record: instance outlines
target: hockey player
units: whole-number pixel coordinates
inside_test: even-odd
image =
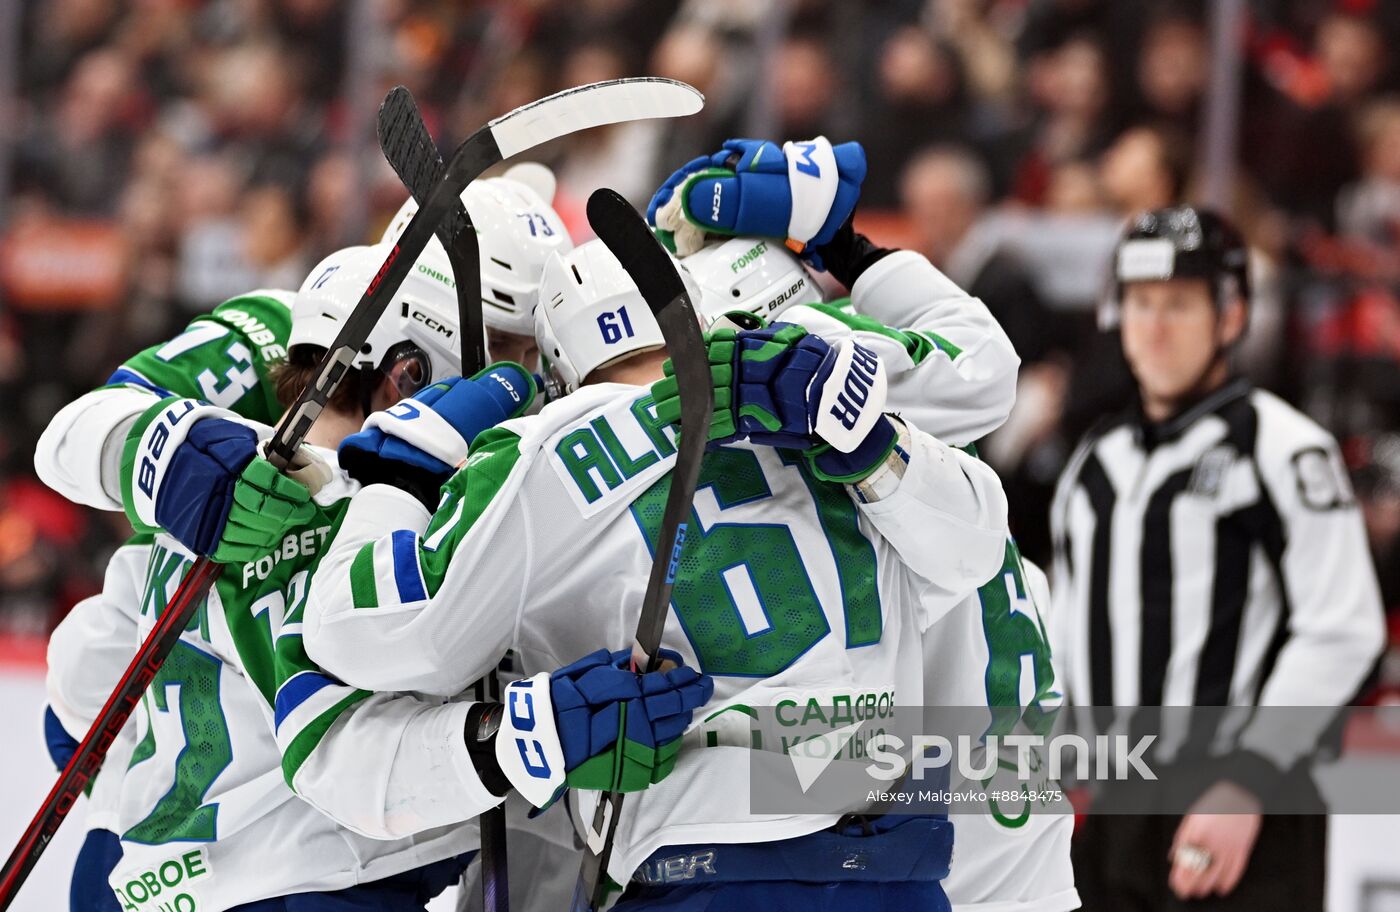
[[[535,321],[544,354],[572,394],[533,417],[507,423],[481,436],[435,512],[392,485],[369,485],[356,495],[311,591],[304,620],[307,649],[325,667],[359,686],[457,692],[512,645],[528,670],[587,637],[628,641],[651,559],[648,541],[664,500],[674,445],[645,386],[661,376],[662,338],[636,288],[601,243],[589,243],[547,265]],[[780,451],[738,440],[707,454],[686,551],[681,560],[665,642],[715,676],[717,698],[708,706],[763,705],[789,688],[831,694],[921,689],[917,633],[930,615],[974,589],[1001,562],[1005,503],[991,470],[913,428],[879,414],[875,403],[847,460]],[[675,775],[629,805],[618,830],[610,876],[622,883],[653,853],[706,841],[758,843],[747,862],[722,871],[745,882],[697,880],[691,886],[723,908],[759,898],[780,909],[811,905],[814,883],[773,883],[775,858],[813,842],[856,840],[842,833],[822,833],[839,815],[750,815],[744,786],[750,751],[723,746],[682,755]],[[831,901],[869,909],[891,902],[939,908],[949,832],[942,821],[917,817],[859,844],[874,859],[891,843],[907,848],[921,861],[895,876],[875,865],[856,873],[815,865],[810,874]],[[945,548],[897,548],[886,537],[946,542]],[[622,902],[648,904],[671,887],[649,887]],[[844,487],[821,479],[847,477],[867,502],[859,506]],[[798,364],[784,374],[798,390],[806,389]],[[797,350],[791,334],[779,343],[784,359]],[[391,646],[374,654],[363,645],[371,639]],[[816,337],[804,337],[809,354],[824,347]],[[902,594],[924,593],[919,605]]]
[[[792,225],[756,200],[791,199],[794,211],[808,206],[804,199],[830,192],[802,159],[803,143],[777,144],[733,139],[718,153],[693,160],[672,175],[654,197],[648,211],[690,254],[682,260],[704,291],[705,308],[713,319],[731,307],[801,325],[831,342],[850,332],[868,346],[879,346],[871,331],[904,341],[908,360],[920,364],[916,371],[895,371],[904,351],[880,349],[891,374],[888,406],[949,444],[966,446],[1000,426],[1010,409],[1018,361],[1003,331],[982,302],[969,297],[917,252],[881,249],[855,231],[851,222],[864,162],[855,143],[834,147],[839,174],[832,212],[815,242],[786,243]],[[924,634],[926,706],[987,707],[987,733],[1004,734],[1046,718],[1060,701],[1042,617],[1049,604],[1048,586],[1040,569],[1022,559],[1013,539],[1007,538],[1004,565],[988,582]],[[992,804],[984,812],[956,814],[957,860],[943,886],[957,912],[1060,912],[1078,907],[1069,850],[1074,818],[1067,808],[1032,805],[1005,808]],[[789,248],[795,248],[851,291],[851,298],[823,304],[818,286]],[[729,200],[729,208],[700,203]],[[757,234],[778,229],[783,233],[765,238]]]
[[[178,339],[126,361],[103,388],[79,398],[53,418],[36,449],[35,466],[42,480],[72,500],[101,509],[120,510],[120,453],[127,427],[163,392],[206,399],[257,423],[274,423],[280,411],[271,373],[285,355],[292,292],[260,290],[226,301],[210,314],[197,318]],[[490,299],[482,303],[493,345],[531,358],[533,338],[524,346],[509,331],[528,326],[543,258],[554,250],[573,246],[556,212],[541,200],[553,195],[553,176],[544,166],[526,163],[511,167],[506,177],[476,181],[462,194],[483,241],[482,283]],[[111,596],[112,590],[136,587],[149,557],[150,537],[142,534],[119,550],[107,575],[108,593],[72,613],[50,641],[50,709],[46,716],[46,734],[59,767],[64,764],[136,649],[136,638],[115,635],[129,623],[134,631],[136,598]],[[105,876],[121,850],[103,809],[119,795],[119,760],[114,749],[89,800],[89,835],[73,880],[73,907],[104,909],[111,896]],[[424,258],[421,274],[449,284],[453,281],[440,244],[433,242],[438,255]],[[417,209],[410,198],[387,234],[396,237]],[[267,473],[255,483],[271,483],[290,496],[301,497],[300,490]],[[410,392],[417,386],[400,376],[395,390]],[[87,635],[101,636],[101,642],[79,650]],[[439,335],[456,331],[437,323]]]
[[[552,172],[544,165],[527,161],[510,167],[501,177],[473,181],[461,196],[477,232],[480,248],[482,311],[492,359],[522,364],[533,371],[539,370],[539,351],[534,338],[533,317],[542,267],[551,253],[566,253],[574,244],[562,220],[551,204],[557,186]],[[397,240],[419,207],[412,197],[404,203],[382,235],[381,243]],[[441,243],[434,239],[429,246],[436,247]]]
[[[479,234],[483,320],[487,331],[487,348],[494,359],[518,363],[537,373],[542,369],[533,326],[533,316],[543,264],[551,253],[571,250],[574,244],[553,205],[556,183],[551,169],[537,163],[520,163],[506,170],[502,177],[474,181],[463,193],[463,201]],[[528,895],[515,894],[516,909],[553,912],[566,906],[574,884],[570,869],[577,855],[571,822],[561,810],[527,819],[533,808],[517,796],[509,797],[506,810],[511,882],[531,884]],[[383,234],[382,242],[395,241],[419,207],[412,198],[406,201]],[[479,866],[472,865],[462,885],[462,899],[480,908]],[[533,411],[543,405],[550,391],[549,385],[542,383]],[[508,669],[497,671],[497,680],[510,676]]]
[[[376,794],[393,801],[395,782],[416,777],[415,763],[455,769],[460,788],[437,811],[445,824],[459,823],[498,802],[511,781],[495,767],[488,730],[477,725],[495,713],[490,705],[424,703],[406,695],[373,695],[342,686],[307,662],[296,631],[298,604],[323,545],[355,484],[312,455],[298,472],[316,493],[294,484],[301,496],[271,501],[254,483],[271,466],[238,474],[237,461],[256,446],[255,430],[206,404],[165,396],[148,407],[125,434],[123,501],[134,523],[159,532],[140,612],[143,635],[197,548],[228,554],[234,562],[163,667],[138,713],[140,741],[122,783],[120,824],[126,852],[111,881],[122,907],[138,909],[187,900],[202,909],[338,909],[372,901],[378,908],[415,909],[457,877],[475,835],[459,826],[441,826],[412,841],[385,842],[343,829],[311,807],[323,793],[338,797],[345,787],[315,778],[327,731],[348,706],[370,702],[374,710],[358,714],[358,729],[344,735],[361,752],[378,737],[404,748],[404,762]],[[362,351],[379,359],[355,369],[312,431],[311,443],[334,443],[359,424],[362,405],[387,405],[403,393],[456,370],[456,355],[443,340],[455,335],[456,300],[440,262],[414,272]],[[334,255],[309,276],[292,312],[289,365],[275,372],[281,390],[297,390],[383,260],[384,249],[353,248]],[[504,364],[478,378],[430,386],[422,395],[488,423],[527,405],[532,389],[528,375]],[[574,691],[599,677],[596,656],[540,685]],[[564,732],[540,732],[544,744],[554,735],[576,761],[608,748]],[[275,864],[277,844],[298,846],[297,863]],[[179,526],[194,548],[157,529],[151,518]],[[359,831],[377,837],[374,820],[366,819]],[[348,789],[356,801],[372,790]],[[412,813],[396,803],[390,813]]]
[[[70,403],[52,419],[36,447],[35,466],[40,479],[73,501],[104,510],[121,510],[120,454],[128,427],[166,391],[215,401],[243,418],[271,423],[278,415],[271,379],[273,367],[284,358],[293,292],[262,289],[230,300],[192,322],[182,335],[129,359],[113,374],[107,385]],[[50,741],[68,740],[75,747],[125,669],[138,644],[136,618],[152,547],[151,536],[143,533],[119,549],[109,564],[102,594],[79,604],[56,630],[50,642],[48,687],[53,721],[49,727]],[[123,774],[134,741],[131,722],[107,758],[89,797],[89,832],[76,864],[70,892],[73,912],[115,912],[120,907],[106,880],[121,853],[117,818]],[[298,501],[305,500],[304,490],[294,485],[279,488]]]
[[[1017,362],[994,319],[981,302],[965,295],[918,253],[869,249],[865,258],[842,257],[827,249],[827,264],[855,261],[855,268],[839,276],[852,290],[851,299],[824,304],[798,258],[773,239],[748,236],[712,241],[683,261],[701,286],[708,316],[717,317],[731,302],[740,309],[796,323],[832,342],[844,333],[880,350],[890,371],[888,407],[953,445],[967,445],[999,426],[1010,406]],[[1004,565],[986,584],[928,629],[923,638],[925,663],[924,702],[926,706],[986,708],[988,733],[1009,734],[1025,718],[1049,717],[1059,697],[1043,620],[1049,605],[1049,588],[1040,569],[1021,558],[1013,540],[1008,538]],[[1066,807],[1038,803],[1005,808],[991,804],[982,812],[954,814],[957,856],[943,885],[955,912],[1064,912],[1079,906],[1069,854],[1074,817]],[[906,351],[909,363],[919,358],[918,370],[895,370]],[[921,329],[874,328],[872,316],[884,323]],[[797,288],[793,303],[771,306]],[[854,232],[837,236],[860,244]],[[902,339],[903,352],[889,344]]]

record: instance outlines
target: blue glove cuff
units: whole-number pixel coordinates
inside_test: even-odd
[[[875,424],[868,435],[853,452],[845,453],[827,445],[813,450],[808,454],[816,474],[825,481],[853,484],[865,479],[880,465],[893,449],[897,441],[897,430],[887,416],[883,416]]]

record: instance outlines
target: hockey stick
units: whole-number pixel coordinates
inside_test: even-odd
[[[410,92],[402,85],[390,91],[380,109],[377,126],[383,154],[415,201],[422,206],[442,177],[445,166]],[[453,267],[458,297],[461,340],[461,375],[470,377],[488,365],[481,304],[479,250],[470,216],[463,204],[437,227],[436,237],[443,243]]]
[[[602,82],[567,90],[516,109],[478,129],[456,150],[442,180],[410,222],[331,345],[315,376],[279,423],[267,449],[268,460],[285,469],[390,300],[428,242],[437,224],[460,203],[460,195],[467,183],[504,158],[572,132],[618,121],[691,114],[703,107],[703,97],[691,87],[671,80],[639,79]],[[205,598],[223,567],[203,557],[197,559],[156,623],[0,871],[0,912],[5,912],[86,785],[95,774],[117,734],[179,638],[197,605]]]
[[[658,670],[662,634],[668,617],[674,578],[684,543],[714,405],[708,357],[696,312],[674,263],[636,211],[615,191],[604,188],[593,193],[586,206],[589,224],[635,282],[659,324],[676,375],[680,399],[682,432],[677,443],[677,453],[632,651],[633,669],[647,672]],[[607,872],[623,796],[615,790],[599,797],[573,901],[575,912],[599,909],[606,896]]]
[[[392,90],[380,109],[377,127],[383,153],[416,202],[422,205],[441,178],[443,162],[410,92],[401,86]],[[479,250],[475,229],[463,205],[439,226],[438,237],[443,241],[453,273],[458,302],[462,376],[472,376],[487,366],[482,310]],[[479,814],[481,882],[484,912],[509,912],[506,821],[503,803]]]

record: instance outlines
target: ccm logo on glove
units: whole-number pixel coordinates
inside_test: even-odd
[[[516,732],[533,732],[535,725],[535,703],[532,689],[536,683],[533,678],[510,684],[507,693],[507,704],[512,729]],[[538,739],[521,737],[518,733],[514,738],[525,771],[534,778],[547,779],[551,777],[551,768],[546,758],[543,746]],[[538,760],[531,758],[532,750]]]
[[[521,393],[511,381],[509,375],[495,370],[490,372],[489,377],[499,383],[514,402],[519,403],[522,399]]]

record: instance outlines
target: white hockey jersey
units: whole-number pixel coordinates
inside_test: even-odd
[[[1049,588],[1043,571],[1022,557],[1009,540],[1001,572],[924,633],[925,703],[929,706],[968,708],[986,707],[986,731],[1001,735],[1037,731],[1035,723],[1042,712],[1052,712],[1061,703],[1040,607],[1049,605]],[[1034,800],[1003,806],[990,799],[985,809],[955,815],[954,861],[943,885],[955,912],[1065,912],[1080,906],[1069,852],[1075,818],[1066,801]],[[1051,780],[1019,782],[1013,779],[1004,784],[1010,789],[1025,788],[1045,796],[1059,788]],[[982,783],[953,783],[953,789],[980,788]]]
[[[1012,407],[1018,361],[1000,325],[980,301],[970,298],[919,254],[904,250],[881,259],[856,281],[851,302],[859,314],[899,327],[933,343],[934,351],[918,371],[892,372],[888,408],[911,418],[921,428],[951,444],[966,446],[1000,426]],[[925,706],[988,707],[988,724],[992,722],[992,708],[1051,707],[1058,698],[1056,676],[1042,618],[1051,601],[1041,569],[1021,559],[1013,541],[1008,539],[1004,564],[994,576],[924,633]],[[1073,816],[1062,807],[1024,807],[1011,812],[990,806],[985,813],[956,815],[954,860],[943,887],[956,912],[1060,912],[1079,906],[1070,859]],[[840,331],[834,324],[843,317],[820,308],[794,307],[782,316],[832,340]],[[910,345],[911,360],[919,349]]]
[[[884,362],[889,380],[887,410],[911,416],[920,428],[953,446],[966,446],[1001,426],[1014,406],[1019,359],[1010,341],[985,305],[965,292],[921,255],[912,251],[897,251],[877,261],[856,280],[850,299],[854,314],[829,306],[799,305],[783,312],[781,321],[797,323],[831,342],[854,332],[862,345],[876,349]],[[891,341],[903,348],[902,352],[890,346]]]
[[[77,603],[50,636],[47,651],[46,687],[50,706],[66,732],[81,741],[137,651],[137,613],[145,571],[153,550],[151,536],[135,536],[116,550],[105,569],[103,591]],[[117,832],[121,784],[135,744],[134,722],[130,719],[114,740],[88,794],[86,828]]]
[[[316,662],[356,686],[453,694],[493,667],[504,650],[514,647],[526,672],[551,670],[603,645],[625,645],[633,635],[675,454],[673,429],[657,424],[649,392],[612,383],[580,389],[532,418],[513,420],[482,435],[433,516],[401,490],[378,485],[362,489],[353,502],[310,590],[304,628],[307,650]],[[734,445],[707,452],[663,643],[716,678],[716,695],[701,717],[738,703],[763,706],[795,691],[817,695],[922,694],[919,633],[941,613],[989,577],[1002,562],[1006,501],[993,471],[913,428],[909,468],[893,496],[859,507],[843,487],[817,483],[799,459],[768,448]],[[610,875],[624,883],[643,858],[663,845],[701,840],[766,841],[813,832],[837,817],[750,815],[746,785],[750,750],[722,746],[684,752],[671,777],[631,801],[618,829]],[[424,782],[423,801],[432,801],[432,784]]]
[[[337,889],[387,876],[476,848],[475,815],[498,801],[481,786],[465,750],[462,725],[468,704],[356,691],[320,672],[301,649],[299,622],[306,582],[355,485],[342,477],[316,494],[318,513],[307,526],[289,531],[275,551],[251,563],[231,565],[190,625],[125,729],[129,761],[114,748],[94,786],[90,824],[122,834],[125,857],[111,880],[128,910],[156,909],[185,892],[207,911],[286,893]],[[119,510],[117,465],[123,438],[141,415],[166,395],[206,398],[255,423],[274,421],[280,412],[271,381],[273,364],[285,354],[292,296],[282,292],[258,292],[229,301],[191,323],[184,333],[127,360],[105,387],[79,398],[53,418],[35,454],[36,469],[46,482],[74,501]],[[70,733],[83,733],[191,563],[191,556],[163,534],[140,550],[123,548],[109,566],[104,592],[58,629],[50,646],[50,691],[55,713]],[[419,779],[423,765],[458,771],[441,785],[440,804],[409,820],[394,815],[399,803],[393,783]],[[382,787],[345,788],[366,770],[388,777]],[[419,834],[410,840],[382,841],[395,833]]]

